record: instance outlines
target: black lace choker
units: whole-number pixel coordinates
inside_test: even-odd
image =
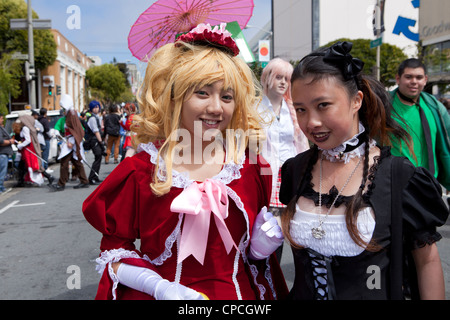
[[[365,129],[361,122],[359,124],[359,133],[358,133],[350,139],[344,142],[340,145],[332,149],[328,150],[319,148],[322,152],[322,155],[328,160],[333,162],[342,161],[348,163],[351,158],[360,157],[364,155],[364,150],[365,146],[364,144],[367,139],[364,135],[366,135]],[[369,142],[371,147],[377,143],[371,140]]]

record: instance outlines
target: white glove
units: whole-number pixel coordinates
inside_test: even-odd
[[[157,273],[149,269],[121,263],[117,271],[117,276],[120,283],[126,286],[153,296],[157,300],[204,300],[205,296],[196,291],[178,283],[170,282],[168,280],[164,279]]]
[[[263,207],[260,212],[257,216],[253,228],[252,235],[250,243],[250,258],[256,260],[260,260],[264,259],[268,257],[283,243],[284,239],[281,228],[278,224],[277,219],[271,214],[273,213],[268,212],[266,207]]]

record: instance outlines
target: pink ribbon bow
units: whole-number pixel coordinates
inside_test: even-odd
[[[178,256],[178,263],[180,263],[191,254],[203,265],[205,256],[210,224],[210,220],[211,214],[214,214],[215,222],[227,252],[229,254],[233,246],[238,249],[224,221],[228,215],[228,198],[225,185],[219,181],[207,179],[202,183],[193,183],[174,199],[170,207],[171,211],[186,214],[182,231]]]

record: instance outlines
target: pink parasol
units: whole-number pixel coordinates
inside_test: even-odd
[[[142,61],[146,61],[156,49],[170,42],[174,42],[177,34],[188,32],[201,23],[208,23],[212,25],[217,25],[224,22],[229,22],[236,21],[243,30],[252,16],[254,5],[253,0],[158,0],[143,13],[139,17],[132,27],[128,37],[128,45],[130,50],[135,57]]]

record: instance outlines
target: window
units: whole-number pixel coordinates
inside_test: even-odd
[[[442,73],[446,73],[450,72],[450,41],[434,44],[424,47],[424,62],[428,70],[428,74],[433,75],[437,75]]]

